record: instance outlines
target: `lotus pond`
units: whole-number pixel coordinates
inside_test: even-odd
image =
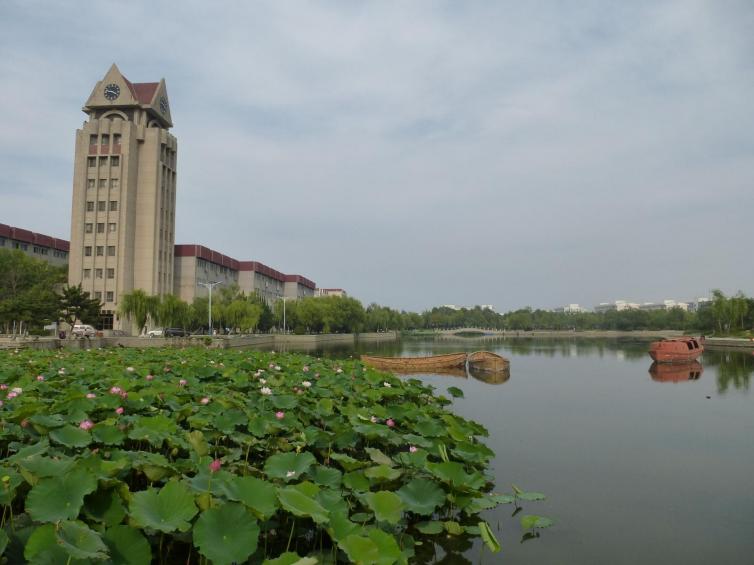
[[[0,351],[0,444],[1,551],[6,562],[60,564],[236,563],[303,564],[348,562],[389,564],[431,562],[449,545],[480,539],[479,560],[497,561],[496,529],[479,514],[500,504],[539,500],[544,496],[515,487],[511,493],[497,492],[487,472],[493,453],[484,443],[487,429],[452,412],[451,398],[463,394],[455,386],[436,390],[416,379],[401,379],[363,367],[358,361],[321,359],[294,354],[196,349],[100,350],[76,352]],[[550,524],[546,517],[520,513],[523,536]]]

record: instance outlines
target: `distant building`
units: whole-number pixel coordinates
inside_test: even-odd
[[[316,288],[316,295],[321,297],[328,296],[346,297],[348,293],[344,290],[339,288]]]
[[[247,293],[255,292],[261,296],[270,306],[280,299],[284,297],[284,291],[285,275],[281,272],[274,269],[262,263],[255,261],[240,261],[239,284],[242,290]]]
[[[68,264],[69,246],[68,241],[0,223],[0,249],[19,250],[31,257],[43,260],[55,266],[64,266]]]
[[[554,308],[552,311],[558,313],[565,313],[572,314],[585,312],[585,309],[578,304],[568,304],[568,305],[561,307]]]
[[[618,311],[630,310],[639,309],[641,306],[637,303],[631,303],[624,300],[617,300],[613,303],[600,303],[599,305],[595,306],[594,311],[598,313],[602,313],[613,310]]]
[[[201,245],[189,244],[174,245],[174,294],[182,300],[190,303],[197,297],[208,296],[208,289],[198,283],[221,281],[226,286],[239,284],[239,261]]]

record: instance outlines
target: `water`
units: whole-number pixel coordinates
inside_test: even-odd
[[[701,361],[703,372],[651,374],[646,342],[511,339],[487,341],[455,341],[405,340],[396,344],[361,345],[358,351],[340,349],[323,352],[329,356],[345,356],[362,352],[407,356],[482,349],[498,352],[511,360],[511,378],[497,386],[469,378],[428,375],[420,377],[443,393],[449,385],[463,389],[466,398],[454,400],[454,410],[483,424],[491,432],[486,444],[497,453],[492,469],[498,490],[510,492],[510,484],[548,494],[547,501],[525,503],[523,513],[547,515],[557,522],[540,537],[521,544],[520,514],[512,519],[513,506],[503,505],[485,515],[504,547],[500,555],[480,551],[479,543],[446,556],[443,563],[634,564],[725,564],[754,563],[754,398],[749,390],[754,364],[752,353],[706,351]]]

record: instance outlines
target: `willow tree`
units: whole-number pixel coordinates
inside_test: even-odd
[[[145,330],[147,322],[150,318],[156,319],[159,303],[159,297],[147,295],[145,291],[141,289],[137,289],[130,293],[124,294],[121,298],[118,310],[120,315],[127,317],[133,321],[138,327],[138,333],[140,334]]]

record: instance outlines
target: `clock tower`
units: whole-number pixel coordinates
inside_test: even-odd
[[[83,107],[87,119],[76,133],[69,270],[68,281],[70,285],[78,285],[103,303],[102,326],[106,329],[123,327],[116,313],[120,296],[140,288],[150,295],[162,295],[173,291],[173,263],[176,192],[177,140],[169,131],[173,125],[165,82],[131,83],[114,64],[97,84]]]

